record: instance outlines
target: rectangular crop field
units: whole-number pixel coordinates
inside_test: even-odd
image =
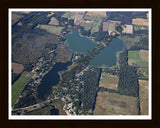
[[[148,99],[148,81],[144,80],[139,80],[139,84],[140,86],[139,90],[140,104],[141,115],[148,115],[148,102],[149,104]]]
[[[25,70],[16,82],[15,80],[15,82],[12,86],[12,106],[13,106],[18,98],[25,87],[29,82],[31,79],[33,75],[34,74],[26,71]]]
[[[128,51],[128,58],[131,59],[135,60],[139,60],[139,51]]]
[[[94,33],[94,32],[98,32],[99,30],[100,22],[97,22],[93,23],[91,32]]]
[[[137,99],[136,97],[121,95],[117,93],[111,93],[107,91],[105,92],[101,92],[99,91],[96,99],[96,103],[94,113],[96,115],[136,115],[138,114],[138,110]]]
[[[141,60],[146,61],[148,61],[148,50],[140,50],[139,52],[139,56]]]
[[[137,51],[128,51],[128,64],[131,65],[139,67],[148,67],[148,51],[146,50],[141,50]]]
[[[110,89],[117,90],[118,84],[118,76],[110,75],[106,74],[102,74],[101,77],[100,83],[99,86],[102,87]]]

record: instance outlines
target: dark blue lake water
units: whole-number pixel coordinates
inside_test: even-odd
[[[58,72],[64,70],[68,69],[67,68],[67,65],[68,67],[71,63],[72,62],[68,62],[66,63],[56,63],[50,71],[42,78],[41,83],[38,87],[37,89],[38,93],[38,96],[39,98],[44,100],[48,95],[52,89],[52,86],[54,86],[58,84],[60,78]]]

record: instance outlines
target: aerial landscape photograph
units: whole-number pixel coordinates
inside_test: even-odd
[[[10,9],[9,11],[10,43],[10,60],[9,99],[9,111],[10,117],[23,118],[24,117],[31,118],[35,116],[37,119],[41,116],[53,117],[57,118],[61,116],[65,118],[69,117],[76,118],[83,117],[84,116],[93,118],[100,117],[106,118],[110,116],[135,116],[144,117],[150,115],[150,94],[151,84],[150,77],[151,73],[150,64],[151,45],[150,38],[150,21],[151,16],[150,11],[146,9],[138,10],[134,9],[130,10],[121,9],[117,10],[93,9],[64,9],[60,10],[52,9],[48,10],[42,9],[27,9]]]

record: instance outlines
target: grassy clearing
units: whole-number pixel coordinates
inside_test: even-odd
[[[139,80],[139,84],[140,86],[139,91],[140,103],[141,115],[148,115],[148,84],[149,86],[148,81],[144,80]]]
[[[133,65],[139,67],[144,67],[148,68],[148,62],[147,61],[135,60],[129,59],[128,62],[129,65]]]
[[[117,90],[118,84],[118,76],[115,76],[106,74],[102,74],[100,82],[100,85],[98,86],[110,89]]]
[[[97,22],[93,23],[91,32],[94,33],[94,32],[98,32],[99,30],[100,22]]]
[[[74,19],[72,16],[72,12],[68,12],[64,13],[64,15],[62,17],[70,19]]]
[[[60,35],[61,32],[64,27],[61,27],[49,25],[40,25],[40,24],[35,28],[43,29],[52,34]]]
[[[116,23],[109,23],[109,26],[108,31],[112,31],[111,32],[115,31],[115,29]]]
[[[138,60],[139,58],[139,51],[128,51],[128,57],[129,59]]]
[[[136,63],[138,67],[148,67],[148,62],[144,61],[137,61]]]
[[[20,77],[12,86],[12,106],[13,106],[20,95],[22,91],[29,82],[31,79],[33,75],[34,74],[26,71],[24,71]]]
[[[94,113],[96,115],[137,115],[138,113],[137,99],[136,97],[121,95],[117,93],[103,92],[98,92],[98,95],[96,99],[96,103]]]
[[[83,22],[79,25],[85,28],[84,29],[88,31],[89,30],[91,30],[91,33],[98,32],[99,30],[100,22],[91,22],[89,23]]]
[[[79,25],[85,28],[84,29],[88,31],[88,30],[92,29],[92,24],[94,23],[89,23],[83,22]]]
[[[131,65],[137,66],[140,67],[148,67],[148,54],[146,50],[141,50],[139,51],[128,51],[128,64]]]

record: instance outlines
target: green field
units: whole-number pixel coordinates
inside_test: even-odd
[[[72,12],[68,12],[64,13],[64,15],[62,17],[70,19],[74,19],[72,17]]]
[[[20,77],[12,86],[12,106],[13,106],[20,95],[25,86],[28,84],[32,77],[33,73],[27,72],[28,71],[24,71]]]
[[[136,62],[138,67],[148,67],[148,62],[146,61],[138,61]]]
[[[109,27],[108,30],[112,32],[112,31],[116,31],[115,30],[116,23],[109,23]]]
[[[129,59],[138,60],[139,58],[139,51],[128,51],[128,57]]]
[[[85,30],[88,30],[86,31],[91,30],[92,33],[100,31],[99,30],[100,22],[96,22],[92,23],[93,22],[89,23],[83,22],[79,25],[82,26],[83,26]]]
[[[93,23],[91,32],[94,33],[94,32],[98,32],[99,30],[100,22],[97,22]]]
[[[147,61],[141,60],[143,59],[139,56],[140,52],[139,54],[140,51],[128,51],[128,64],[131,65],[139,67],[148,67],[148,61]]]
[[[61,32],[64,27],[61,27],[49,25],[40,25],[40,24],[35,28],[43,29],[52,34],[60,35]]]

